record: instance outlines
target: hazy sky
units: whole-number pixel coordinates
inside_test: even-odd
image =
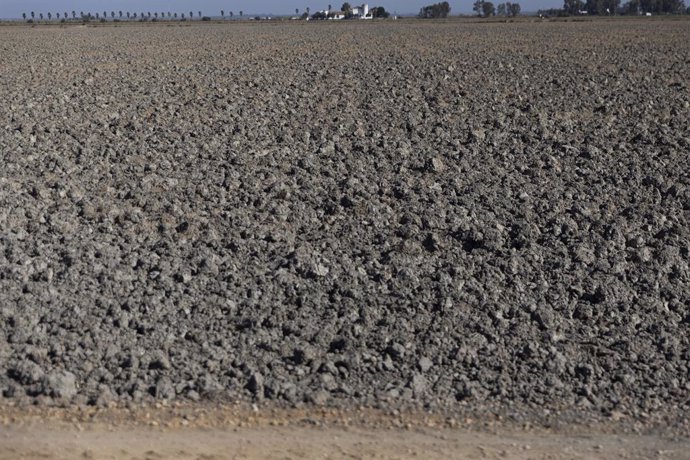
[[[18,18],[25,11],[28,15],[30,11],[48,13],[62,12],[67,11],[70,15],[72,10],[88,12],[116,11],[145,12],[151,11],[194,12],[201,10],[204,15],[219,15],[221,8],[227,12],[232,11],[236,14],[241,10],[247,15],[261,13],[284,14],[293,14],[296,7],[303,11],[308,5],[312,12],[328,7],[329,0],[257,0],[253,1],[213,0],[0,0],[0,18]],[[377,0],[368,2],[370,6],[382,5],[389,11],[401,14],[418,12],[421,6],[437,2],[438,0]],[[563,2],[559,0],[517,0],[521,5],[523,11],[535,11],[540,8],[561,7]],[[473,0],[450,1],[452,13],[471,12]],[[334,0],[330,2],[334,7],[343,3]],[[496,5],[504,0],[493,0]],[[354,5],[359,3],[356,1],[349,2]]]

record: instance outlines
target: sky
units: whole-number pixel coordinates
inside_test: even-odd
[[[77,11],[92,12],[128,11],[132,12],[165,11],[180,12],[199,11],[208,16],[220,15],[220,10],[233,11],[236,15],[241,9],[246,15],[265,14],[294,14],[296,7],[302,12],[308,5],[312,12],[327,8],[330,1],[334,7],[343,4],[334,0],[227,0],[0,0],[0,18],[20,18],[23,12],[30,13],[29,11],[48,13]],[[387,10],[398,14],[417,13],[422,6],[434,3],[441,0],[370,0],[369,6],[384,6]],[[533,11],[543,8],[561,7],[563,2],[558,0],[514,0],[521,4],[522,12]],[[452,14],[470,13],[474,0],[450,1]],[[351,5],[357,5],[358,1],[350,1]],[[504,0],[493,0],[496,5]]]

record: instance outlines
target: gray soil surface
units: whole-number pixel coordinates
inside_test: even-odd
[[[626,420],[687,431],[690,402],[690,21],[532,22],[503,24],[397,22],[382,23],[0,28],[0,402],[13,405],[142,405],[159,400],[229,402],[290,407],[377,407],[387,410],[412,408],[439,413],[489,413],[514,420]]]

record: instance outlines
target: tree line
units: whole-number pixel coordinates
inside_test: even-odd
[[[628,15],[653,14],[690,14],[690,7],[686,7],[685,0],[629,0],[622,5],[621,0],[564,0],[563,8],[559,9],[543,10],[539,11],[539,15],[558,16],[566,16],[586,14],[589,15],[612,15],[617,14]]]
[[[450,13],[451,8],[448,2],[444,1],[444,2],[434,4],[422,7],[418,15],[419,18],[427,19],[442,18],[446,18]]]
[[[209,16],[203,16],[202,11],[176,12],[151,12],[109,11],[98,12],[94,13],[81,11],[79,12],[72,10],[71,15],[66,12],[48,12],[44,15],[42,12],[36,13],[32,10],[29,14],[25,13],[22,14],[23,19],[29,22],[42,21],[47,20],[52,22],[53,18],[62,22],[71,21],[83,21],[81,22],[98,21],[105,22],[109,19],[116,22],[126,20],[130,21],[134,20],[143,21],[172,20],[192,20],[196,19],[201,20],[210,20]],[[225,12],[221,9],[221,16],[225,18]],[[231,18],[235,16],[232,10],[229,14]],[[244,13],[240,11],[238,16],[243,17]]]
[[[495,16],[514,17],[520,15],[521,11],[521,7],[519,3],[506,2],[495,5],[492,1],[476,0],[473,5],[473,10],[478,16],[487,17]]]

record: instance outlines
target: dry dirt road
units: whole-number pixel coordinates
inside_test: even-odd
[[[234,408],[204,409],[197,406],[160,406],[134,409],[61,409],[3,410],[0,419],[0,460],[29,459],[227,459],[380,458],[595,459],[632,459],[641,458],[676,459],[689,458],[690,440],[686,437],[672,437],[654,433],[638,434],[632,425],[614,423],[587,427],[578,424],[567,427],[538,428],[501,421],[456,420],[425,414],[384,413],[365,409],[342,412],[327,410],[242,410]]]

